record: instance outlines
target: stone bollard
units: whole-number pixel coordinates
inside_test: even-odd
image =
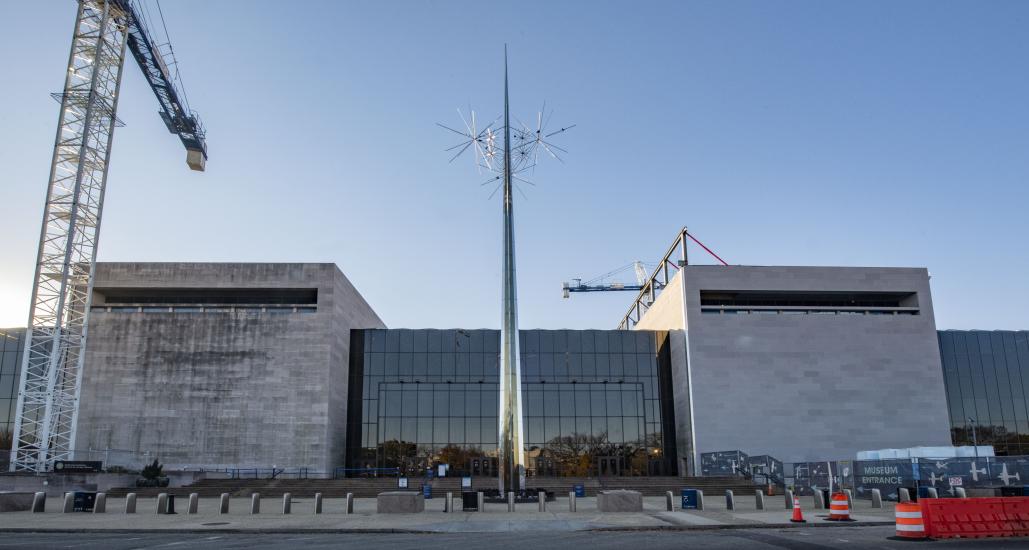
[[[230,497],[229,493],[223,493],[220,495],[219,514],[228,514],[230,505]]]
[[[843,489],[843,492],[847,498],[848,505],[848,509],[852,514],[854,510],[853,501],[853,492],[849,489]]]
[[[732,490],[727,489],[725,492],[726,504],[726,509],[729,511],[735,511],[734,500],[734,496]]]
[[[480,491],[480,492],[477,493],[477,511],[482,512],[484,512],[484,493]]]
[[[199,497],[198,493],[190,493],[189,495],[187,507],[187,514],[198,514],[198,501]]]
[[[927,498],[939,498],[937,489],[934,487],[928,487],[927,490]]]
[[[872,508],[883,508],[881,493],[880,489],[873,488],[871,491],[871,498]]]
[[[673,505],[674,501],[673,491],[666,491],[665,498],[666,496],[666,511],[674,511]]]
[[[353,493],[347,493],[345,497],[345,514],[354,514],[354,497]]]
[[[136,493],[127,493],[125,499],[125,514],[136,514],[137,497]]]
[[[315,507],[314,514],[321,514],[323,505],[323,496],[320,492],[315,494]]]
[[[821,510],[826,508],[826,504],[824,501],[824,496],[821,490],[813,490],[813,509]]]
[[[45,512],[46,492],[36,492],[34,495],[31,509],[32,513],[41,513]]]
[[[156,513],[160,515],[168,513],[168,493],[160,493],[157,497]]]
[[[788,489],[784,491],[785,501],[785,509],[789,510],[793,510],[794,498],[794,492]]]
[[[898,488],[898,502],[903,503],[907,503],[911,502],[910,494],[907,488]]]
[[[965,489],[962,487],[956,487],[955,490],[955,496],[958,498],[967,498],[967,494]]]
[[[704,495],[702,490],[696,489],[697,497],[697,511],[704,511]]]
[[[291,509],[292,497],[291,493],[285,492],[282,497],[282,514],[286,515],[291,513]]]
[[[576,493],[572,490],[569,494],[569,512],[576,512]]]
[[[515,494],[512,490],[507,493],[507,498],[508,512],[515,512]]]
[[[764,499],[764,494],[762,490],[755,490],[755,505],[757,510],[765,510]]]
[[[64,494],[63,509],[63,513],[72,513],[74,510],[74,498],[72,493],[67,492]]]
[[[106,493],[102,492],[98,492],[95,497],[93,511],[94,514],[106,512]]]
[[[253,515],[260,513],[260,504],[261,500],[260,493],[253,493],[251,500],[251,506],[250,513]]]
[[[546,512],[546,493],[543,491],[538,491],[538,512]]]

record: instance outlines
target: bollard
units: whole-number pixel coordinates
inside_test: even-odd
[[[168,500],[168,493],[160,493],[157,497],[157,502],[156,513],[160,515],[161,514],[167,514]]]
[[[291,509],[292,497],[291,493],[287,492],[282,495],[282,514],[286,515],[291,513]]]
[[[902,503],[906,503],[911,502],[910,494],[907,488],[898,488],[898,502]]]
[[[477,493],[477,510],[480,512],[484,512],[484,493],[480,491],[480,492]]]
[[[666,511],[673,511],[674,496],[672,491],[666,491]]]
[[[321,514],[322,512],[323,498],[322,493],[318,492],[320,493],[315,493],[315,509],[314,514]]]
[[[702,490],[697,489],[697,511],[704,511],[704,495]]]
[[[251,500],[251,507],[250,512],[252,515],[260,513],[260,493],[253,493]]]
[[[354,497],[353,493],[346,493],[345,510],[345,514],[354,514]]]
[[[230,497],[229,493],[222,493],[220,496],[219,514],[229,514]]]
[[[136,493],[127,493],[125,501],[125,514],[136,514],[136,509],[137,497]]]
[[[847,498],[848,508],[853,514],[854,509],[853,502],[853,492],[849,489],[843,489],[843,492]]]
[[[36,492],[34,495],[31,509],[32,513],[41,513],[45,512],[46,492]]]
[[[576,512],[576,493],[572,490],[569,494],[569,512]]]
[[[187,514],[198,514],[198,500],[199,496],[198,493],[190,493],[187,506]]]
[[[538,512],[546,512],[546,493],[543,491],[538,491]]]
[[[793,508],[794,494],[792,490],[788,489],[784,492],[785,500],[785,509],[789,510]]]
[[[64,494],[63,509],[63,513],[70,513],[74,511],[74,498],[72,493],[67,492]]]
[[[967,498],[967,494],[964,488],[962,487],[956,487],[955,490],[955,496],[958,498]]]
[[[734,503],[734,496],[732,490],[727,489],[725,492],[726,504],[726,509],[730,511],[735,510]]]
[[[755,505],[757,510],[765,510],[764,499],[764,493],[760,490],[755,490]]]
[[[820,510],[826,508],[826,504],[824,501],[824,496],[821,490],[816,489],[813,493],[813,509]]]
[[[106,512],[106,493],[102,492],[98,492],[95,497],[93,511],[94,514]]]
[[[515,512],[515,492],[511,491],[507,493],[508,512]]]
[[[927,490],[927,498],[939,498],[937,489],[934,487],[928,487]]]
[[[883,508],[881,493],[880,489],[872,488],[871,491],[871,498],[872,508]]]

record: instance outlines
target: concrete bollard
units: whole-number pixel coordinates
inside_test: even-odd
[[[315,494],[315,507],[314,514],[321,514],[323,505],[323,496],[320,492]]]
[[[674,502],[674,496],[672,491],[666,491],[665,498],[666,496],[666,511],[672,511],[674,510],[673,506]]]
[[[345,499],[345,514],[354,514],[354,497],[353,493],[347,493]]]
[[[853,492],[849,489],[843,489],[843,492],[847,498],[848,505],[848,509],[852,513],[854,512],[853,497]]]
[[[764,499],[764,494],[762,490],[755,490],[755,505],[757,510],[765,510]]]
[[[732,490],[727,489],[725,492],[726,504],[726,509],[730,511],[735,511],[734,500],[734,496]]]
[[[219,514],[228,514],[230,505],[230,497],[229,493],[221,493],[220,497],[219,510]]]
[[[199,497],[198,493],[190,493],[189,496],[187,508],[187,514],[198,514],[198,501]]]
[[[576,493],[572,490],[569,494],[569,512],[576,512]]]
[[[254,515],[260,513],[260,504],[261,500],[260,493],[252,493],[250,514]]]
[[[785,498],[785,509],[789,510],[793,510],[794,496],[794,491],[787,489],[784,494]]]
[[[64,494],[63,509],[63,513],[72,513],[74,510],[74,498],[72,493],[67,492]]]
[[[821,490],[815,490],[813,493],[813,509],[821,510],[826,508],[826,504],[824,501],[824,496]]]
[[[927,498],[939,498],[937,489],[933,487],[928,487],[927,490]]]
[[[898,502],[902,503],[906,503],[911,502],[910,494],[907,488],[898,488]]]
[[[127,493],[125,500],[125,514],[136,514],[137,497],[136,493]]]
[[[160,515],[161,514],[167,514],[168,510],[168,493],[160,493],[157,497],[156,513]]]
[[[704,511],[704,495],[702,490],[696,489],[697,497],[697,511]]]
[[[958,498],[967,498],[967,494],[965,489],[962,487],[956,487],[955,490],[955,496]]]
[[[873,488],[871,491],[871,496],[872,508],[876,508],[880,509],[883,508],[881,492],[879,489]]]
[[[515,512],[515,494],[512,490],[507,493],[507,498],[508,512]]]
[[[41,513],[45,512],[46,492],[36,492],[34,495],[31,509],[32,513]]]
[[[286,515],[291,513],[291,509],[292,497],[291,493],[285,492],[282,497],[282,514]]]
[[[94,514],[102,513],[106,513],[106,493],[102,492],[98,492],[95,497],[93,511]]]
[[[538,512],[546,512],[546,493],[543,491],[538,491]]]
[[[484,512],[484,493],[480,491],[480,492],[477,493],[477,510],[480,512]]]

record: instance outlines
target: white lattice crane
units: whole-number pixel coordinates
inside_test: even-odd
[[[204,170],[207,154],[204,129],[175,82],[160,48],[171,46],[156,43],[145,22],[150,10],[137,0],[79,0],[63,92],[53,95],[61,104],[39,246],[21,376],[10,464],[11,471],[48,471],[56,460],[74,459],[77,414],[97,246],[107,172],[116,117],[118,98],[126,51],[131,52],[161,105],[160,115],[171,132],[178,135],[187,151],[187,163],[193,170]]]

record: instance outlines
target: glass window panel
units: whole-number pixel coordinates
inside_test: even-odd
[[[455,374],[456,380],[461,380],[466,381],[470,380],[470,354],[466,353],[457,353],[455,356]]]
[[[444,381],[453,381],[456,373],[455,368],[455,354],[451,353],[442,353],[440,360],[440,373]]]
[[[555,438],[560,436],[560,425],[558,417],[545,417],[544,422],[545,434],[544,432],[545,443],[549,443]]]
[[[399,354],[395,353],[385,354],[385,366],[384,371],[386,376],[396,379],[399,375]]]
[[[417,443],[422,444],[427,443],[431,444],[433,442],[432,438],[433,420],[431,417],[417,418],[418,428]]]
[[[595,357],[596,365],[596,375],[598,380],[610,380],[610,374],[609,355],[597,353]]]
[[[637,401],[637,395],[638,389],[633,385],[623,389],[621,397],[622,401],[622,416],[630,416],[634,417],[642,415],[639,409],[639,405]]]
[[[418,352],[413,354],[412,353],[413,361],[413,374],[414,378],[424,380],[428,370],[428,354],[423,352]]]
[[[526,412],[529,416],[541,416],[544,414],[543,403],[543,391],[541,390],[531,389],[526,392],[526,400],[524,404]]]
[[[481,404],[480,393],[477,386],[472,386],[464,393],[465,401],[465,414],[470,417],[477,417],[482,415],[482,408]]]
[[[625,354],[621,355],[623,372],[625,377],[635,377],[638,375],[637,360],[637,356],[634,354]]]
[[[583,377],[582,358],[581,354],[575,353],[570,353],[568,356],[568,375],[570,379],[581,381]]]
[[[471,333],[466,330],[457,330],[454,334],[454,342],[453,344],[455,352],[462,353],[468,353],[471,349]]]
[[[405,417],[401,419],[402,441],[413,442],[417,442],[417,422],[416,418],[410,417]]]
[[[481,440],[483,444],[496,444],[498,437],[497,417],[484,417],[482,420],[482,428]]]
[[[465,401],[466,391],[462,386],[452,385],[449,397],[449,416],[463,416],[465,413]]]
[[[595,331],[580,331],[581,339],[581,348],[584,353],[592,353],[596,351],[595,342],[594,337]]]
[[[657,376],[657,360],[655,356],[651,355],[637,355],[637,360],[638,376]]]
[[[617,387],[613,386],[607,389],[605,393],[607,400],[607,415],[617,415],[622,414],[620,392]]]
[[[549,382],[554,381],[554,356],[552,353],[540,354],[540,378]]]
[[[398,373],[402,380],[410,380],[413,375],[413,353],[401,353],[399,356],[399,371]]]
[[[569,330],[567,333],[567,350],[571,353],[578,353],[582,351],[582,336],[581,331]]]
[[[605,331],[608,343],[608,353],[622,353],[622,331]]]
[[[486,333],[484,340],[484,352],[494,354],[499,353],[500,347],[500,331],[485,331]]]
[[[435,329],[429,329],[425,331],[427,343],[427,347],[425,349],[431,353],[438,353],[443,351],[442,346],[442,331]]]
[[[630,442],[637,442],[640,438],[639,420],[636,418],[625,418],[623,421],[623,436],[625,441]]]
[[[383,441],[400,440],[402,437],[401,426],[401,422],[400,418],[394,418],[385,418],[382,424],[383,428],[382,437]]]
[[[370,330],[365,333],[366,335],[365,341],[367,346],[366,349],[371,351],[380,353],[386,351],[386,336],[384,332],[380,330]]]
[[[562,417],[560,425],[561,431],[561,436],[568,436],[572,435],[575,431],[576,426],[574,417]]]
[[[442,384],[436,386],[433,395],[434,404],[433,409],[434,416],[441,417],[448,416],[450,410],[449,405],[449,393],[446,385]],[[433,441],[446,441],[442,440],[436,439]]]
[[[399,351],[403,353],[414,351],[412,330],[407,329],[399,329]]]
[[[498,389],[496,384],[483,384],[482,387],[481,397],[482,401],[482,416],[496,416],[498,412]]]
[[[607,412],[605,390],[601,387],[591,389],[590,396],[591,394],[591,415],[594,417],[601,417],[606,416]]]
[[[554,353],[566,353],[568,350],[568,330],[551,331],[554,339]]]
[[[375,353],[366,354],[366,364],[367,366],[366,375],[385,375],[385,358],[383,354]]]
[[[599,354],[605,354],[609,352],[608,338],[607,337],[606,331],[600,331],[592,330],[590,331],[593,335],[595,348],[595,352]]]
[[[559,353],[553,355],[554,361],[554,377],[559,381],[564,381],[568,379],[569,375],[569,354],[565,353]]]
[[[433,414],[433,392],[431,386],[420,385],[418,392],[418,402],[417,415],[422,418],[430,418]],[[425,441],[427,442],[431,442],[431,438]]]
[[[521,330],[519,333],[520,337],[519,341],[520,349],[526,353],[538,354],[540,350],[539,345],[539,331],[533,330]]]
[[[414,385],[404,385],[402,393],[403,407],[403,416],[414,417],[418,416],[418,394]]]
[[[539,379],[540,375],[540,359],[538,354],[523,352],[521,355],[523,374],[523,379],[531,381],[535,381]]]
[[[556,389],[546,388],[543,393],[544,395],[544,415],[548,417],[558,417],[560,414],[560,408],[559,393]]]
[[[642,353],[653,353],[654,349],[654,334],[648,331],[628,331],[636,337],[636,351]]]
[[[434,418],[433,435],[433,442],[435,443],[444,445],[450,442],[449,427],[449,420],[446,416],[441,418]]]
[[[449,442],[458,445],[463,445],[465,442],[465,420],[463,417],[455,418],[451,417],[449,420]]]
[[[484,349],[484,343],[485,331],[478,330],[469,331],[470,340],[470,344],[468,351],[475,353],[481,353]]]
[[[543,421],[541,417],[529,417],[526,422],[527,438],[527,443],[539,445],[544,444]]]
[[[441,376],[443,371],[442,365],[443,355],[440,353],[430,353],[427,355],[428,363],[427,373],[431,376]]]
[[[484,355],[484,379],[492,381],[497,381],[499,378],[499,353],[488,353]]]
[[[608,356],[610,371],[611,380],[620,380],[624,379],[624,373],[622,365],[622,354],[612,354]]]
[[[400,416],[402,413],[402,392],[398,391],[385,391],[383,394],[385,398],[383,401],[384,404],[383,411],[384,416]]]
[[[596,355],[592,353],[581,354],[581,363],[583,380],[592,381],[597,381],[596,370]]]
[[[590,418],[586,417],[577,417],[575,420],[576,425],[575,428],[575,433],[579,435],[588,435],[591,433],[591,429]]]
[[[385,333],[386,341],[386,352],[398,352],[400,347],[400,331],[396,330],[388,330],[383,332]]]
[[[622,417],[607,417],[608,423],[608,438],[613,443],[621,443],[625,441],[622,426]]]
[[[590,394],[588,390],[584,389],[577,389],[575,392],[575,416],[586,417],[590,416]]]
[[[540,353],[554,353],[554,337],[552,331],[541,330],[543,331],[538,331],[540,339]]]
[[[473,381],[483,379],[484,372],[484,354],[480,353],[475,353],[470,355],[470,366],[469,373]]]
[[[566,417],[574,417],[576,413],[575,398],[575,393],[572,391],[565,391],[564,387],[561,387],[559,392],[560,412],[561,416]],[[563,386],[571,386],[570,385],[560,385]],[[568,435],[566,432],[564,435]]]

